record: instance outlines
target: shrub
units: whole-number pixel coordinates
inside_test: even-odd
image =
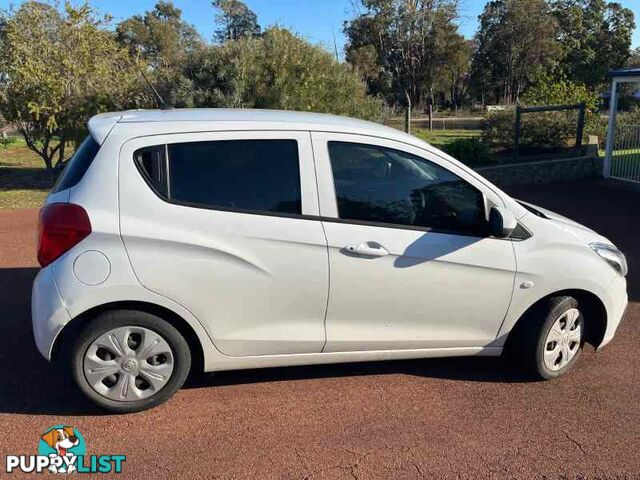
[[[303,38],[282,28],[273,27],[268,29],[259,37],[243,38],[236,41],[227,41],[223,45],[209,47],[194,67],[194,83],[196,87],[196,105],[201,106],[214,106],[298,110],[331,113],[375,120],[382,120],[382,104],[378,99],[367,95],[367,89],[360,76],[350,65],[336,61],[335,57],[321,47],[313,45]]]
[[[558,148],[567,146],[569,139],[574,138],[577,126],[577,119],[571,113],[563,112],[542,112],[540,113],[530,113],[522,115],[521,137],[520,144],[525,147],[540,148]]]
[[[6,148],[8,147],[16,141],[16,137],[8,136],[5,132],[1,132],[3,133],[0,133],[0,148]]]
[[[574,137],[577,126],[577,121],[574,112],[542,112],[538,113],[526,113],[521,116],[521,132],[520,143],[521,147],[540,148],[558,148],[566,146],[569,140]],[[515,110],[494,112],[488,114],[483,123],[482,132],[482,140],[488,147],[500,150],[507,150],[513,148],[515,133]]]
[[[617,124],[632,125],[636,126],[640,125],[640,107],[636,106],[627,111],[618,113],[617,118]]]
[[[488,113],[482,123],[482,131],[481,138],[485,145],[491,148],[501,150],[513,147],[515,127],[515,112],[512,110],[506,110],[504,111],[495,111]]]
[[[583,84],[575,83],[565,79],[554,81],[546,78],[527,90],[521,99],[522,105],[573,105],[585,102],[585,142],[588,134],[597,135],[602,142],[606,129],[606,120],[604,123],[598,114],[600,102],[599,94]],[[564,144],[568,137],[573,137],[577,126],[577,111],[549,115],[550,129],[557,125],[565,134]],[[560,147],[563,143],[556,138],[553,143]]]
[[[484,143],[478,138],[457,138],[444,146],[444,150],[450,155],[468,166],[475,166],[487,163],[489,163],[490,158],[488,149]]]
[[[545,79],[528,89],[522,97],[520,102],[524,105],[567,105],[585,103],[588,114],[594,114],[598,111],[599,99],[598,94],[582,84],[577,84],[564,79],[555,82]]]

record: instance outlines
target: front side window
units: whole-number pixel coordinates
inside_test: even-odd
[[[484,234],[486,227],[483,196],[480,191],[445,168],[409,153],[389,148],[348,142],[329,142],[328,147],[334,179],[339,215],[340,219],[430,228],[472,234]]]
[[[301,194],[298,148],[296,140],[222,140],[212,141],[170,144],[166,146],[154,147],[136,152],[136,160],[148,183],[162,196],[176,202],[196,206],[256,212],[269,212],[291,214],[301,214]]]

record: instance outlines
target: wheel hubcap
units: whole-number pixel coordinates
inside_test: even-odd
[[[85,353],[83,360],[83,372],[90,386],[98,393],[112,400],[123,401],[134,401],[149,397],[164,387],[171,377],[174,366],[174,358],[171,348],[161,335],[149,329],[135,326],[128,326],[109,330],[93,341]]]
[[[582,326],[582,319],[579,310],[575,308],[571,308],[558,317],[553,324],[547,335],[543,359],[545,365],[549,370],[556,371],[560,370],[566,366],[573,358],[580,348],[583,329]]]

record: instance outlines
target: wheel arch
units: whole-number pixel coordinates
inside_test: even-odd
[[[506,345],[514,337],[519,328],[526,319],[527,314],[552,297],[563,296],[569,296],[575,298],[578,302],[583,312],[588,318],[585,341],[596,348],[598,347],[604,338],[607,325],[607,315],[606,308],[602,300],[595,294],[587,290],[579,289],[565,289],[550,293],[542,297],[529,306],[520,316],[511,329],[506,340]]]
[[[71,345],[73,340],[86,324],[90,320],[102,312],[117,310],[132,310],[145,312],[158,316],[175,327],[186,340],[191,354],[191,374],[203,373],[205,357],[202,343],[193,327],[182,317],[175,312],[163,306],[143,301],[132,301],[128,300],[106,303],[95,306],[81,313],[68,322],[62,329],[55,339],[51,351],[51,359],[54,363],[61,358]]]

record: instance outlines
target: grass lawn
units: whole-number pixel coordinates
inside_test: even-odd
[[[0,208],[37,208],[41,206],[54,181],[53,177],[46,172],[43,160],[25,146],[23,139],[18,139],[5,148],[0,147]]]
[[[435,147],[440,148],[450,142],[458,138],[479,138],[481,134],[481,130],[463,130],[459,129],[443,130],[434,130],[430,131],[427,129],[414,129],[412,133],[419,138],[427,142]]]

